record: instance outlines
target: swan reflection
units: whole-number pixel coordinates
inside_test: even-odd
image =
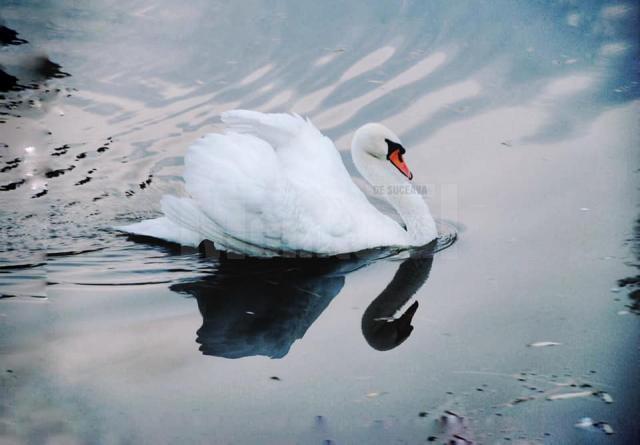
[[[309,328],[343,288],[346,275],[390,254],[381,249],[357,254],[346,259],[338,257],[299,259],[265,259],[221,260],[215,272],[196,281],[171,285],[173,291],[193,296],[196,300],[204,322],[197,332],[197,341],[203,354],[228,358],[236,358],[259,355],[282,359],[295,341],[302,338]],[[433,261],[435,241],[424,247],[411,251],[409,257],[402,262],[391,281],[366,309],[362,318],[362,333],[370,346],[380,351],[392,349],[407,339],[412,330],[411,321],[418,307],[417,300],[397,318],[393,315],[405,305],[427,280]]]

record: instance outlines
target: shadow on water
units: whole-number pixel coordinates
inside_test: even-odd
[[[236,358],[259,355],[282,359],[295,341],[302,338],[314,322],[340,292],[345,284],[346,275],[388,255],[384,250],[372,250],[345,258],[338,257],[298,259],[222,259],[216,272],[195,281],[171,285],[170,290],[195,297],[204,322],[197,332],[197,341],[203,354],[228,358]],[[391,281],[366,309],[362,318],[362,333],[370,346],[381,351],[392,349],[404,342],[412,332],[411,321],[418,307],[417,300],[398,317],[393,317],[425,283],[429,275],[437,245],[437,240],[428,245],[410,252],[409,257],[403,261]]]
[[[633,276],[629,276],[619,280],[617,285],[628,290],[628,299],[629,297],[628,307],[631,312],[640,315],[640,273]],[[640,217],[635,222],[632,235],[629,241],[632,252],[636,259],[636,261],[633,265],[636,269],[640,271]]]

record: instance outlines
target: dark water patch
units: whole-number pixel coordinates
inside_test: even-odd
[[[140,189],[144,189],[151,184],[153,176],[154,175],[150,174],[145,181],[141,182],[139,185],[139,187]]]
[[[91,181],[92,178],[90,176],[86,176],[86,177],[80,180],[73,185],[78,186],[83,185]]]
[[[39,197],[45,196],[48,192],[48,190],[46,189],[43,190],[31,196],[32,199],[41,198]]]
[[[173,280],[161,280],[157,281],[130,282],[120,282],[116,283],[112,282],[66,282],[62,281],[57,284],[70,284],[80,286],[106,286],[110,287],[131,286],[142,286],[149,285],[164,284],[171,283]]]
[[[13,165],[8,165],[0,169],[0,173],[3,173],[9,171],[18,167],[18,164],[11,164]]]
[[[1,169],[0,168],[0,173],[3,173],[9,171],[18,167],[21,161],[21,159],[19,158],[15,158],[14,160],[8,161],[5,162],[6,166]]]
[[[67,251],[63,251],[57,252],[47,251],[46,256],[48,258],[63,257],[79,255],[88,253],[97,252],[101,251],[105,249],[105,247],[99,247],[101,248],[87,249],[83,250]]]
[[[0,92],[6,92],[13,91],[19,89],[18,82],[18,78],[8,73],[0,66]]]
[[[27,269],[31,269],[44,266],[47,264],[43,262],[39,262],[41,263],[34,263],[16,264],[4,265],[0,265],[0,274],[4,271],[17,270]]]
[[[21,298],[29,299],[45,300],[49,299],[45,296],[41,295],[19,294],[0,294],[0,300],[5,299],[23,299]]]
[[[76,168],[76,165],[72,165],[67,168],[62,169],[50,170],[46,171],[45,173],[45,177],[50,179],[58,177]]]
[[[14,190],[23,185],[26,181],[25,179],[21,179],[21,180],[7,184],[7,185],[0,186],[0,191],[9,191]]]
[[[63,146],[57,147],[53,149],[53,153],[51,153],[51,156],[61,156],[67,153],[70,147],[68,144],[64,144]]]
[[[0,66],[0,92],[5,92],[29,90],[35,90],[41,88],[44,82],[50,79],[58,79],[70,76],[70,74],[62,71],[60,65],[50,60],[47,56],[41,55],[24,57],[20,64],[14,69],[20,73],[17,76],[9,73],[4,68]],[[4,103],[5,107],[10,109],[23,103],[23,100],[14,100]],[[51,93],[51,89],[44,89],[44,93]]]
[[[629,303],[628,307],[632,313],[640,315],[640,274],[634,276],[630,276],[625,278],[619,279],[617,283],[619,287],[628,290]],[[633,254],[635,257],[636,261],[633,267],[640,270],[640,218],[637,218],[634,224],[632,235],[627,241]]]
[[[100,195],[93,198],[92,201],[95,202],[99,200],[101,200],[109,196],[107,193],[104,193]]]
[[[15,45],[19,45],[23,44],[28,43],[27,40],[18,37],[18,32],[14,30],[3,25],[0,25],[0,45],[2,46]]]
[[[70,76],[70,74],[62,71],[61,67],[58,63],[51,61],[47,56],[41,55],[34,58],[31,63],[31,69],[34,74],[39,77],[43,79],[62,78]],[[45,90],[45,92],[50,92],[49,90]]]

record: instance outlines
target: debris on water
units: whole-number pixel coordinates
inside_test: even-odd
[[[424,411],[420,411],[422,412],[419,412],[418,416],[421,417],[426,417],[428,416],[428,412]]]
[[[595,393],[592,391],[579,391],[581,392],[562,393],[558,394],[554,394],[547,396],[547,400],[553,401],[554,400],[561,400],[577,398],[592,396]]]
[[[612,427],[608,423],[604,422],[598,422],[594,425],[597,427],[602,430],[605,434],[610,435],[614,434],[614,431]]]
[[[601,391],[593,394],[596,395],[600,397],[604,402],[610,404],[614,402],[613,397],[609,394],[607,392]]]
[[[429,436],[427,439],[428,442],[435,442],[437,439],[437,437],[435,436]]]
[[[523,397],[519,397],[512,401],[509,405],[515,405],[519,404],[529,401],[536,399],[532,396],[525,396]]]
[[[629,314],[629,311],[625,310],[620,310],[622,311],[618,311],[617,314],[620,315],[625,315]]]
[[[459,423],[464,421],[464,417],[450,410],[445,410],[443,415],[440,417],[440,421],[444,424]]]
[[[558,346],[562,344],[562,343],[550,341],[541,341],[537,342],[531,343],[526,346],[530,347],[543,347]]]
[[[281,379],[277,376],[271,376],[270,379],[276,381],[281,381]]]
[[[370,392],[366,394],[366,397],[370,398],[374,398],[387,394],[387,392],[383,392],[385,391],[381,392]]]
[[[501,145],[508,147],[512,147],[512,141],[506,140],[508,141],[505,141],[501,142]]]
[[[462,444],[460,445],[465,444],[472,445],[473,443],[472,441],[464,437],[459,434],[454,434],[451,443],[455,445]]]
[[[600,421],[594,422],[592,418],[588,417],[583,417],[574,425],[575,427],[587,430],[592,430],[597,429],[603,432],[608,435],[614,434],[614,430],[608,422]]]
[[[579,209],[581,210],[580,211],[586,212],[591,210],[591,209],[587,207],[583,207]]]
[[[619,293],[622,289],[619,287],[613,287],[609,290],[613,293]]]
[[[251,311],[245,311],[246,314],[251,315],[255,315],[255,312]]]

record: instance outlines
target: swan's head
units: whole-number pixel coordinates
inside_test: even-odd
[[[378,123],[368,123],[359,128],[354,135],[352,143],[352,151],[355,159],[367,160],[372,162],[376,160],[388,163],[390,168],[396,169],[410,180],[414,178],[403,158],[405,151],[398,136],[392,131],[383,125]]]

